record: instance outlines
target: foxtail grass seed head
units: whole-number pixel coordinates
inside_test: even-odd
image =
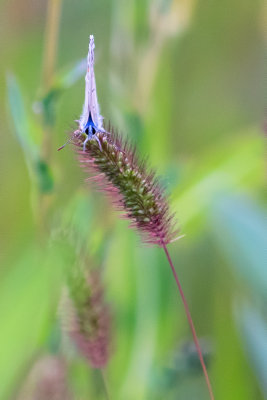
[[[73,398],[68,387],[67,368],[66,362],[58,356],[47,355],[36,361],[31,370],[22,387],[16,400],[72,400]]]
[[[90,272],[89,276],[86,278],[79,274],[75,281],[73,281],[69,290],[69,294],[64,300],[61,310],[63,327],[74,342],[80,354],[85,357],[93,368],[102,368],[107,364],[109,357],[110,333],[110,312],[108,307],[104,300],[104,290],[101,283],[99,272],[95,270]]]
[[[96,92],[96,87],[94,71],[94,38],[91,34],[89,46],[87,72],[85,78],[85,100],[82,114],[78,122],[79,126],[70,139],[76,146],[81,166],[93,172],[94,176],[90,178],[103,190],[111,195],[116,206],[123,211],[123,216],[131,221],[130,226],[136,228],[143,236],[145,242],[162,246],[172,241],[177,235],[174,225],[174,218],[170,213],[167,199],[153,171],[148,170],[146,163],[137,157],[135,147],[124,141],[122,137],[109,130],[107,132],[103,127],[103,117],[100,115]],[[65,146],[64,144],[59,150]]]
[[[99,189],[104,191],[111,195],[113,202],[117,208],[123,211],[123,216],[131,221],[130,226],[136,228],[142,235],[145,242],[162,246],[172,241],[177,235],[175,228],[174,219],[170,212],[167,199],[153,171],[148,170],[145,161],[140,161],[137,156],[135,147],[124,141],[122,137],[112,132],[108,136],[101,132],[97,134],[101,147],[96,141],[86,141],[85,150],[83,150],[85,138],[83,134],[76,136],[73,142],[76,147],[80,164],[86,170],[94,174],[92,179],[97,185]]]

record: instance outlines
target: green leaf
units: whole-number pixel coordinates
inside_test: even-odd
[[[223,254],[226,256],[234,270],[241,278],[245,279],[252,288],[266,296],[267,290],[266,246],[266,221],[265,212],[258,206],[242,196],[236,197],[221,198],[214,207],[213,212],[212,225],[218,245],[222,250]]]
[[[12,119],[14,124],[16,136],[25,154],[27,160],[28,156],[32,159],[35,154],[35,147],[32,138],[30,134],[30,124],[29,117],[26,113],[26,111],[21,91],[16,79],[12,74],[8,74],[7,79],[7,90],[9,107]]]
[[[43,193],[49,193],[53,190],[54,184],[53,178],[51,170],[46,162],[38,158],[34,164],[34,169],[37,179],[37,184],[40,192]]]
[[[41,100],[43,116],[44,120],[44,124],[48,126],[53,126],[55,123],[56,109],[55,109],[57,101],[61,93],[61,89],[57,88],[52,88]]]
[[[90,233],[94,227],[93,224],[93,216],[94,218],[92,203],[91,198],[86,194],[79,192],[71,198],[64,210],[60,224],[61,224],[63,230],[67,233],[69,242],[79,251],[83,250],[87,245],[88,241],[90,241],[91,237]]]
[[[71,86],[80,78],[85,75],[86,69],[86,59],[82,59],[70,67],[62,69],[55,78],[54,83],[48,92],[36,103],[38,111],[43,112],[44,124],[48,126],[52,126],[55,124],[56,108],[57,103],[58,99],[64,90],[68,89]]]
[[[69,67],[62,70],[57,76],[55,80],[57,88],[66,89],[73,85],[76,81],[85,76],[87,64],[87,59],[85,58],[83,59],[78,61],[73,65]]]
[[[189,166],[188,170],[183,178],[184,184],[180,183],[174,191],[172,196],[173,202],[173,209],[176,215],[178,215],[183,231],[190,226],[200,226],[199,222],[209,215],[211,206],[215,203],[219,197],[232,193],[238,189],[257,185],[262,178],[262,168],[263,142],[261,138],[255,134],[257,132],[253,131],[243,132],[242,144],[239,140],[233,143],[221,145],[217,148],[213,149],[209,149],[206,154],[203,154],[196,164]]]
[[[52,321],[55,314],[62,283],[62,271],[66,264],[66,257],[63,255],[70,250],[62,248],[58,246],[51,246],[43,251],[36,248],[29,248],[21,255],[20,259],[16,265],[10,267],[9,271],[2,280],[0,284],[0,305],[1,323],[0,338],[1,346],[0,369],[1,382],[0,389],[0,399],[9,398],[10,393],[16,386],[16,382],[24,371],[25,367],[44,343],[44,341],[48,336]]]
[[[36,182],[40,192],[45,193],[51,192],[53,189],[53,179],[51,171],[47,163],[40,158],[38,146],[34,142],[34,138],[33,129],[34,123],[27,114],[21,91],[16,79],[13,75],[9,74],[7,77],[7,83],[9,107],[14,124],[16,136],[21,146],[24,153],[25,159],[31,179]],[[51,105],[49,105],[50,100],[47,100],[47,108],[48,106],[47,114],[51,113]]]
[[[260,385],[263,394],[265,399],[267,399],[267,328],[267,324],[260,315],[257,310],[247,305],[243,305],[242,307],[237,308],[235,315],[239,328],[240,334],[243,340],[244,349],[250,361]]]

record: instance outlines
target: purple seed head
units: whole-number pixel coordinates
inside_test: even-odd
[[[18,396],[16,399],[19,400],[69,400],[73,399],[73,398],[68,387],[67,378],[67,366],[65,361],[58,356],[46,355],[36,361],[28,375]]]
[[[121,136],[112,132],[108,134],[101,132],[97,132],[98,140],[88,140],[83,151],[83,143],[85,139],[85,134],[76,134],[73,141],[76,146],[78,156],[81,166],[93,174],[90,180],[97,184],[98,188],[108,193],[111,197],[115,206],[123,212],[123,217],[130,220],[130,226],[136,228],[142,235],[145,242],[161,246],[170,242],[174,239],[178,232],[175,228],[173,215],[170,214],[169,205],[163,189],[160,185],[153,171],[148,170],[146,162],[139,160],[136,154],[136,148],[127,142],[125,142]]]
[[[103,288],[101,284],[99,272],[95,270],[90,272],[89,277],[82,279],[81,274],[75,283],[73,281],[69,291],[69,298],[64,300],[63,311],[63,324],[69,335],[74,342],[78,350],[89,362],[93,368],[103,368],[107,363],[109,356],[110,328],[110,312],[108,307],[104,300]]]

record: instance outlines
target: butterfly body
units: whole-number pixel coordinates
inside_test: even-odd
[[[98,130],[97,126],[94,123],[92,119],[91,113],[89,113],[88,121],[87,122],[83,129],[83,133],[87,133],[86,134],[90,140],[93,136]]]

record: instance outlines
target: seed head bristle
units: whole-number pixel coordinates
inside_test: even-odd
[[[95,175],[94,180],[100,190],[104,190],[112,197],[114,205],[123,212],[123,217],[130,220],[130,227],[136,228],[141,234],[146,243],[155,244],[162,246],[172,241],[178,232],[175,228],[174,219],[169,210],[169,205],[163,189],[160,185],[154,171],[149,170],[145,161],[139,159],[136,153],[136,148],[111,129],[111,133],[98,132],[98,141],[92,139],[87,142],[83,152],[83,143],[85,139],[85,134],[77,135],[73,141],[76,147],[81,166]]]

